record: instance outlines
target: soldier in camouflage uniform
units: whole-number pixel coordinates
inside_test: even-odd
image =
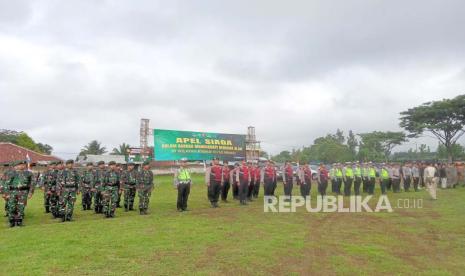
[[[105,181],[106,170],[104,161],[100,161],[97,163],[98,167],[94,173],[94,185],[93,189],[94,193],[94,207],[95,213],[102,213],[103,209],[103,194],[104,190],[103,185]]]
[[[103,212],[106,218],[113,218],[114,216],[119,193],[121,189],[120,184],[120,175],[114,161],[109,162],[110,169],[106,172],[103,185]]]
[[[124,207],[126,212],[134,210],[133,206],[135,197],[138,180],[138,172],[133,168],[135,168],[135,164],[131,162],[129,162],[127,166],[127,170],[122,173],[121,178],[122,186],[124,190]]]
[[[61,208],[60,193],[60,189],[59,182],[61,181],[63,174],[64,169],[64,165],[63,161],[58,161],[57,163],[56,161],[55,180],[56,184],[55,185],[55,194],[56,204],[54,218],[58,218],[62,217],[61,213],[60,212]]]
[[[25,208],[27,204],[27,199],[32,197],[34,191],[34,187],[32,184],[32,180],[33,176],[31,172],[26,170],[26,161],[20,161],[15,164],[14,171],[8,175],[8,179],[6,179],[4,186],[7,202],[8,200],[8,215],[9,219],[10,227],[19,226],[23,226],[23,221]]]
[[[5,202],[4,208],[5,212],[5,217],[8,217],[8,202],[6,198],[6,191],[5,184],[6,186],[6,181],[9,177],[9,175],[13,172],[12,165],[13,164],[7,163],[5,164],[4,165],[4,169],[3,173],[0,177],[0,194],[4,196],[3,197]]]
[[[140,177],[138,187],[139,202],[139,206],[140,214],[142,215],[146,215],[149,204],[149,201],[153,187],[153,174],[151,170],[150,171],[150,166],[149,162],[144,162],[143,165],[143,169],[141,173],[140,172]]]
[[[45,212],[50,214],[51,206],[52,188],[54,191],[56,183],[55,174],[55,162],[50,162],[47,166],[47,170],[43,173],[41,181],[41,186],[43,187],[44,197],[44,204]]]
[[[116,169],[118,173],[120,178],[121,178],[123,171],[124,171],[121,164],[119,163],[116,164]],[[121,208],[121,205],[120,204],[122,192],[124,190],[119,190],[118,193],[118,197],[116,205],[117,208]]]
[[[71,221],[73,216],[74,206],[77,196],[79,193],[79,187],[80,177],[78,171],[74,167],[74,161],[69,159],[66,163],[66,169],[62,173],[57,183],[60,199],[60,214],[63,222],[67,221]]]
[[[93,193],[92,195],[92,190],[94,187],[94,179],[93,164],[91,163],[87,163],[86,168],[83,172],[81,178],[81,182],[80,184],[82,196],[82,202],[83,210],[91,210],[92,201]]]

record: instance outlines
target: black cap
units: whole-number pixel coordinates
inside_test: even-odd
[[[86,166],[93,166],[93,163],[92,162],[88,162],[87,161]]]
[[[111,161],[107,164],[111,166],[112,165],[116,165],[116,162],[115,161]]]
[[[103,165],[106,163],[104,161],[100,161],[96,164],[99,165]]]
[[[66,161],[66,164],[74,164],[74,160],[70,159]]]

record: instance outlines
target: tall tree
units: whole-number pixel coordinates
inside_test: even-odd
[[[131,146],[129,144],[123,143],[116,148],[113,148],[112,153],[110,154],[115,155],[123,155],[127,156],[128,154],[128,150],[129,150]]]
[[[387,132],[373,131],[375,132],[359,134],[361,138],[360,151],[361,159],[379,161],[381,156],[384,160],[388,160],[394,147],[403,143],[407,141],[405,133],[401,132]]]
[[[452,99],[445,99],[437,101],[428,102],[416,107],[408,109],[407,111],[401,112],[400,122],[400,126],[409,132],[408,136],[412,138],[421,136],[424,132],[428,132],[434,135],[445,148],[448,154],[448,159],[451,163],[453,156],[453,147],[461,136],[465,133],[465,95],[460,95]]]
[[[465,157],[465,148],[459,144],[457,143],[452,146],[452,150],[450,151],[452,154],[452,161],[461,159]],[[448,159],[449,157],[449,152],[443,144],[439,144],[437,150],[437,158],[440,159]]]
[[[52,153],[53,149],[53,147],[47,144],[37,143],[37,145],[39,149],[42,153],[50,155]]]
[[[349,134],[347,140],[347,144],[352,154],[354,160],[356,158],[357,152],[357,148],[359,144],[357,139],[352,130],[349,130]]]
[[[107,152],[105,147],[102,147],[101,143],[96,140],[93,140],[83,147],[79,155],[84,155],[84,156],[89,154],[94,155],[101,155]]]

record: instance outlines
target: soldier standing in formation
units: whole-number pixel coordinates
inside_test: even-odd
[[[58,179],[57,182],[58,193],[60,197],[60,215],[63,222],[67,221],[71,221],[73,216],[74,206],[77,196],[79,193],[79,187],[80,177],[78,172],[74,167],[74,161],[69,159],[66,163],[66,167]]]
[[[121,208],[120,201],[121,203],[121,196],[123,191],[122,187],[119,191],[118,189],[118,198],[116,204],[116,208]],[[117,163],[116,166],[116,170],[120,178],[121,178],[121,175],[123,171],[122,165],[119,163]]]
[[[238,171],[236,174],[236,180],[239,185],[239,196],[240,204],[243,205],[247,205],[247,200],[248,188],[250,181],[250,174],[249,169],[246,163],[246,161],[242,161],[242,166],[238,167]]]
[[[122,186],[124,189],[124,208],[126,212],[129,211],[133,211],[134,209],[134,203],[138,181],[138,174],[136,170],[135,169],[135,164],[131,162],[130,161],[127,165],[127,170],[123,172],[121,176]]]
[[[82,204],[83,210],[91,210],[92,200],[93,194],[92,190],[94,187],[94,179],[93,164],[89,162],[89,163],[86,164],[86,168],[83,173],[82,173],[80,186],[82,195]]]
[[[115,210],[117,205],[118,195],[120,193],[121,187],[120,178],[120,174],[116,166],[116,162],[110,160],[109,165],[109,170],[105,174],[103,186],[103,213],[106,218],[113,218],[115,215]]]
[[[5,185],[6,181],[8,178],[9,173],[11,173],[11,166],[8,162],[7,164],[4,164],[4,169],[3,173],[0,177],[0,196],[1,194],[5,202],[4,207],[5,213],[5,217],[8,217],[8,207],[6,197],[6,192]]]
[[[45,172],[44,172],[42,176],[41,183],[43,189],[44,195],[44,203],[45,213],[50,213],[51,208],[51,204],[52,190],[56,184],[54,176],[55,167],[55,163],[54,162],[50,162],[47,166],[47,168]]]
[[[284,195],[290,197],[292,196],[293,185],[294,173],[293,169],[289,161],[286,161],[283,170],[283,174],[282,172],[283,177]]]
[[[27,203],[27,199],[32,197],[34,191],[34,187],[32,181],[33,176],[31,172],[26,170],[26,161],[20,161],[14,164],[14,171],[8,174],[8,178],[4,181],[4,192],[8,207],[8,215],[10,227],[23,226],[23,222],[25,210]]]
[[[186,160],[182,159],[180,163],[179,169],[175,172],[174,179],[175,185],[177,189],[178,193],[177,202],[177,209],[179,212],[188,211],[187,207],[187,203],[190,192],[190,188],[192,183],[192,178],[191,180],[190,172],[186,166]]]
[[[138,187],[139,202],[139,206],[140,214],[142,215],[146,215],[148,209],[150,197],[154,186],[153,179],[153,174],[151,170],[150,169],[150,163],[147,161],[143,163],[143,169],[140,175],[139,188]]]
[[[222,168],[219,164],[218,158],[214,158],[213,161],[212,166],[206,169],[205,176],[205,181],[207,186],[207,190],[208,198],[211,204],[211,208],[218,208],[218,202],[223,182],[223,173]]]
[[[223,165],[222,169],[223,175],[223,184],[221,188],[221,200],[226,203],[228,202],[227,199],[227,198],[231,183],[231,173],[230,175],[231,170],[230,169],[227,161],[223,161]]]
[[[103,196],[105,179],[106,171],[105,166],[105,162],[103,161],[99,161],[97,165],[99,167],[95,170],[94,175],[94,185],[93,189],[94,195],[94,207],[95,213],[99,214],[103,212]]]

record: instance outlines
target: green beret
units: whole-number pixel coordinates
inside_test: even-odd
[[[74,160],[70,159],[66,161],[66,164],[74,164]]]
[[[104,161],[100,161],[96,164],[99,165],[103,165],[106,163]]]
[[[111,166],[112,165],[116,165],[116,162],[115,161],[111,161],[107,164]]]
[[[145,166],[150,165],[150,162],[148,161],[144,161],[146,162],[143,162],[144,167]]]

